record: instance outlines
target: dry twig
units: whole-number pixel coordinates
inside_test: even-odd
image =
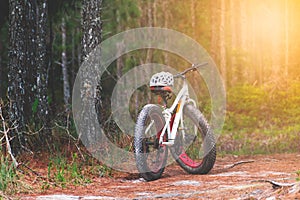
[[[275,181],[271,180],[267,180],[263,179],[261,180],[257,180],[252,182],[266,182],[272,184],[273,189],[276,189],[284,187],[291,187],[295,185],[295,183],[282,183]]]
[[[77,143],[79,142],[79,139],[77,139],[70,133],[69,128],[69,114],[67,117],[67,125],[68,126],[64,127],[55,122],[55,125],[60,128],[64,130],[68,134],[69,138],[71,138],[74,142],[74,144],[78,151],[83,161],[85,161],[85,158],[82,152],[81,151],[81,150]]]
[[[256,161],[253,160],[248,160],[244,161],[241,161],[234,163],[230,165],[225,166],[224,168],[218,169],[214,172],[216,173],[220,173],[225,172],[230,169],[242,164],[252,163]]]
[[[11,149],[10,140],[8,134],[10,131],[17,128],[16,126],[13,126],[13,128],[7,127],[7,124],[3,116],[2,105],[1,103],[0,106],[0,118],[2,122],[2,125],[3,131],[0,131],[4,136],[6,143],[7,152],[10,156],[15,167],[16,168],[17,168],[19,164],[18,163],[13,154]],[[13,124],[15,124],[14,122]]]
[[[240,161],[226,167],[224,169],[228,170],[229,169],[234,168],[236,166],[243,164],[252,163],[256,161],[253,160],[250,160],[246,161]]]

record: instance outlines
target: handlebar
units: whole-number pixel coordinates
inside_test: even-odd
[[[182,77],[187,73],[191,71],[193,71],[197,70],[197,68],[204,66],[208,64],[208,62],[206,62],[204,63],[196,64],[192,64],[192,67],[189,68],[185,70],[184,71],[177,74],[173,76],[175,78]]]

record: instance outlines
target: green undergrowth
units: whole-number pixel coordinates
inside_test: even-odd
[[[229,154],[264,154],[296,152],[300,152],[299,142],[300,140],[300,125],[296,125],[292,127],[291,126],[287,127],[269,130],[262,130],[258,129],[252,132],[248,132],[244,130],[234,132],[230,132],[224,133],[219,137],[217,147],[218,145],[218,152]]]
[[[300,170],[296,171],[297,176],[296,181],[300,181]]]
[[[300,140],[300,82],[293,81],[275,90],[269,86],[262,86],[242,85],[231,88],[227,93],[227,105],[226,120],[224,126],[223,132],[218,139],[218,150],[223,153],[246,154],[264,154],[290,152],[299,152],[300,150],[299,144]]]
[[[1,155],[0,161],[1,159],[0,166],[0,191],[10,194],[15,192],[17,189],[18,184],[18,180],[17,176],[16,171],[13,165],[8,158]]]
[[[296,176],[296,181],[300,181],[300,170],[298,170],[297,172],[296,170],[297,178]]]
[[[94,177],[109,177],[113,174],[113,170],[105,165],[100,163],[96,160],[88,155],[81,155],[85,157],[83,158],[78,156],[78,153],[73,153],[71,157],[65,154],[61,154],[57,153],[59,154],[54,154],[50,156],[49,161],[47,165],[47,179],[43,181],[42,189],[45,190],[55,187],[67,188],[69,186],[73,185],[78,185],[82,186],[91,183]]]
[[[87,183],[91,181],[90,180],[84,176],[84,173],[82,169],[82,164],[83,163],[79,162],[78,157],[76,153],[74,153],[70,161],[69,159],[68,161],[67,157],[59,155],[50,158],[47,168],[47,178],[55,183],[55,184],[60,186],[64,188],[68,184],[74,184],[74,185]],[[46,188],[50,186],[50,184],[46,182],[44,186],[42,187]]]

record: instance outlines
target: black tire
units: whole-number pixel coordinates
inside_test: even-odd
[[[207,121],[201,112],[192,105],[186,104],[183,111],[185,136],[183,139],[183,134],[178,134],[176,138],[175,143],[170,149],[172,155],[179,165],[187,172],[191,174],[206,174],[213,168],[216,158],[216,146],[214,136],[212,131]],[[196,135],[194,130],[198,130]]]
[[[160,178],[163,172],[165,167],[168,154],[168,150],[166,145],[159,145],[159,138],[164,125],[165,125],[165,120],[162,114],[162,110],[159,106],[152,104],[148,104],[142,109],[137,119],[135,130],[134,144],[135,152],[136,164],[137,168],[141,175],[145,180],[150,181],[155,180]],[[151,128],[146,134],[146,131],[148,126],[153,122]]]

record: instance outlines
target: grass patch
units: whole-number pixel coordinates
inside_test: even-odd
[[[7,158],[2,155],[1,155],[0,161],[1,160],[0,168],[1,166],[0,173],[0,190],[4,192],[9,194],[14,193],[17,185],[17,178],[15,169],[13,165]]]
[[[291,82],[281,89],[275,90],[262,86],[243,85],[230,88],[227,94],[228,96],[226,118],[223,131],[218,140],[218,152],[234,154],[262,154],[294,152],[299,152],[300,130],[300,89],[300,82]]]
[[[47,179],[52,182],[53,182],[58,186],[64,188],[68,186],[66,185],[79,185],[86,184],[91,182],[91,180],[88,175],[84,169],[86,167],[84,162],[81,161],[76,153],[74,153],[69,161],[66,156],[58,155],[55,156],[50,158],[47,168]],[[43,189],[47,189],[51,186],[50,182],[45,182],[42,187]]]
[[[291,126],[280,128],[268,130],[268,129],[263,130],[257,129],[252,132],[246,130],[242,130],[234,132],[223,132],[221,136],[219,137],[217,146],[218,148],[218,152],[221,152],[225,154],[244,154],[265,154],[278,153],[297,152],[299,151],[300,131],[300,125],[294,125],[296,126]]]

